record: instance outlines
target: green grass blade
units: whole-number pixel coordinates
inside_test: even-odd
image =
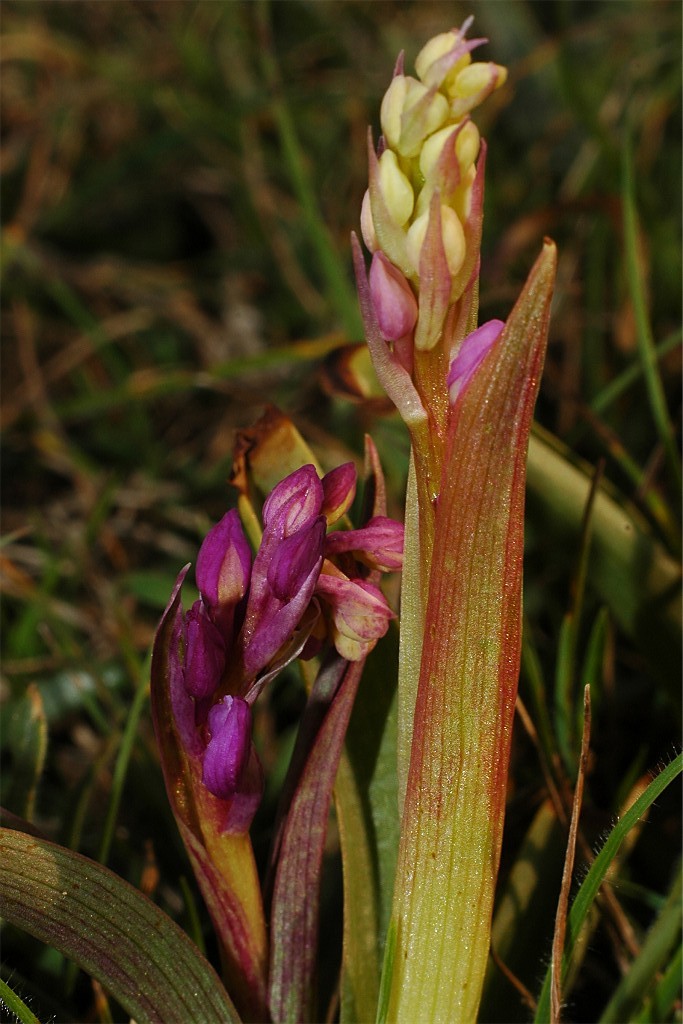
[[[345,935],[341,1021],[368,1021],[374,1018],[377,1005],[382,952],[390,916],[399,834],[396,758],[397,704],[396,695],[397,631],[392,629],[369,655],[347,733],[346,746],[347,763],[342,762],[335,789],[344,864]],[[350,787],[358,802],[355,820],[345,821],[342,784]],[[368,858],[364,869],[360,856]],[[345,805],[349,803],[347,791]]]
[[[676,489],[676,493],[680,495],[682,487],[681,466],[672,425],[668,415],[666,399],[657,363],[657,356],[648,316],[644,284],[639,260],[638,243],[638,230],[632,153],[628,138],[624,144],[622,161],[622,178],[624,233],[626,254],[626,265],[630,292],[636,320],[638,348],[652,414],[666,457],[667,466]]]
[[[627,390],[643,376],[643,363],[633,363],[602,388],[590,403],[591,410],[596,413],[602,413],[615,403]],[[655,346],[655,357],[658,363],[682,344],[683,331],[677,330]]]
[[[679,755],[654,778],[647,788],[615,825],[588,872],[573,902],[568,921],[566,948],[563,960],[563,980],[566,976],[570,965],[572,953],[582,927],[603,881],[623,842],[631,828],[635,826],[656,799],[683,770],[683,755]],[[534,1020],[539,1024],[549,1021],[550,985],[550,966],[546,973]]]
[[[666,686],[673,701],[680,702],[681,600],[681,567],[651,535],[639,516],[605,487],[601,487],[596,496],[593,514],[593,539],[587,573],[591,586],[611,611],[617,623],[633,640],[647,659],[651,670]],[[542,524],[547,534],[560,544],[571,544],[579,532],[591,482],[588,474],[552,436],[536,427],[530,439],[527,469],[527,506],[529,518]]]
[[[683,948],[680,944],[670,963],[656,987],[651,998],[646,1006],[634,1019],[635,1024],[659,1024],[670,1016],[675,1006],[681,999],[681,979],[683,975]],[[671,1015],[672,1020],[676,1019]]]
[[[149,688],[144,681],[145,677],[134,653],[131,649],[128,658],[136,667],[136,690],[123,732],[114,770],[110,798],[97,859],[104,863],[108,858],[129,765],[140,719],[149,699]]]
[[[4,980],[0,979],[0,1006],[4,1006],[7,1012],[13,1016],[19,1024],[40,1024],[39,1020],[30,1009],[23,1001],[10,987]]]
[[[641,1005],[656,976],[663,968],[670,956],[681,931],[681,911],[682,877],[679,869],[664,907],[651,927],[639,954],[617,988],[600,1018],[600,1024],[619,1024],[623,1021],[631,1019],[633,1014]]]

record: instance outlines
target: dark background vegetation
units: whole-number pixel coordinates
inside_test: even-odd
[[[482,319],[506,315],[546,233],[559,242],[560,262],[548,361],[537,414],[540,422],[590,465],[606,457],[606,475],[673,557],[678,543],[677,496],[638,367],[638,333],[623,233],[622,149],[632,150],[639,223],[638,265],[672,421],[680,428],[680,6],[676,0],[434,3],[360,2],[56,2],[4,0],[2,24],[2,150],[3,296],[2,385],[4,802],[60,842],[98,858],[147,891],[183,926],[211,941],[164,793],[146,700],[149,646],[176,571],[195,556],[202,535],[233,499],[227,484],[235,430],[251,424],[271,401],[290,414],[326,467],[360,454],[363,430],[372,431],[386,467],[393,513],[400,514],[408,445],[399,422],[336,396],[321,384],[320,365],[336,346],[361,339],[350,270],[349,233],[356,228],[366,178],[365,127],[378,128],[379,103],[400,48],[408,66],[427,38],[475,14],[474,31],[491,39],[482,54],[510,67],[509,82],[476,115],[489,147],[481,293]],[[609,613],[586,814],[589,839],[596,842],[637,783],[679,744],[678,677],[666,679],[613,624]],[[4,938],[3,971],[39,1015],[60,1021],[106,1019],[88,980],[69,970],[57,954],[12,931]],[[527,612],[540,663],[552,680],[562,617],[569,605],[579,543],[559,545],[538,516],[529,523]],[[679,851],[678,804],[669,796],[654,810],[629,862],[626,910],[637,931],[649,925]],[[544,789],[533,745],[521,731],[516,743],[504,865],[510,863]],[[617,944],[599,930],[569,1011],[571,1019],[593,1021],[620,972]],[[46,760],[33,806],[22,778],[17,723],[31,686],[39,688],[49,728]],[[303,697],[293,674],[274,687],[261,730],[271,737],[263,758],[277,781]],[[586,635],[601,607],[589,584],[585,605]],[[605,389],[628,374],[634,377],[615,400],[604,402]],[[336,975],[333,949],[325,953],[328,976]],[[340,912],[333,887],[328,902],[332,919]]]

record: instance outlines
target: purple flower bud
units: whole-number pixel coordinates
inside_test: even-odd
[[[243,700],[236,697],[226,696],[223,700],[213,706],[209,712],[207,723],[210,738],[205,751],[203,763],[203,781],[208,790],[221,799],[231,799],[238,790],[249,761],[251,749],[252,716],[250,706]]]
[[[283,539],[274,550],[266,571],[267,580],[275,597],[282,602],[289,602],[304,586],[314,567],[321,560],[326,522],[324,516],[320,516],[311,523],[290,536]]]
[[[298,530],[304,525],[317,517],[320,513],[323,500],[323,491],[322,484],[313,465],[305,465],[282,480],[273,490],[264,504],[262,514],[264,533],[270,531],[286,537]]]
[[[196,703],[187,691],[186,680],[187,642],[186,622],[179,602],[174,615],[171,638],[168,649],[168,679],[169,695],[174,718],[180,740],[187,753],[197,756],[203,749],[201,740],[196,728]],[[189,567],[188,565],[179,575],[174,592],[174,598],[180,587]]]
[[[248,763],[241,777],[239,788],[231,799],[223,824],[223,830],[232,834],[248,832],[263,795],[264,785],[264,777],[263,770],[255,748],[252,742]]]
[[[370,292],[375,313],[381,334],[388,341],[397,341],[411,332],[417,320],[418,312],[417,300],[408,282],[401,272],[393,265],[381,251],[376,251],[373,256],[369,274]]]
[[[322,482],[324,497],[321,511],[326,517],[328,526],[336,522],[347,512],[353,501],[356,491],[356,471],[354,463],[350,462],[339,466],[329,472],[323,477]]]
[[[501,336],[505,324],[499,320],[491,320],[479,327],[465,338],[457,354],[453,360],[448,374],[447,383],[452,404],[472,377],[489,351]]]
[[[255,561],[252,584],[243,633],[245,643],[244,663],[246,676],[251,679],[269,662],[296,630],[312,596],[323,561],[323,543],[325,535],[325,518],[319,515],[313,522],[284,540],[264,534],[264,539]]]
[[[251,555],[249,546],[243,532],[237,511],[232,509],[208,533],[200,549],[197,560],[196,573],[197,585],[212,616],[223,631],[229,643],[231,637],[235,608],[248,590],[251,565]]]
[[[337,531],[326,536],[324,552],[326,556],[347,552],[354,552],[363,563],[382,571],[393,571],[401,568],[403,561],[404,532],[403,525],[385,516],[374,516],[363,528],[346,531]]]
[[[219,630],[209,618],[202,601],[197,601],[187,613],[185,626],[186,634],[185,672],[184,677],[185,687],[190,695],[200,700],[210,696],[219,684],[225,667],[226,654],[224,640]]]

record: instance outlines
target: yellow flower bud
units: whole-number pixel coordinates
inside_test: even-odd
[[[415,62],[415,66],[418,76],[425,84],[448,90],[448,85],[452,84],[459,71],[468,65],[472,61],[469,53],[464,54],[448,71],[442,81],[433,81],[433,65],[454,48],[458,43],[462,42],[462,38],[458,30],[451,31],[439,34],[427,42],[418,55]]]
[[[443,244],[450,274],[455,277],[461,267],[465,257],[466,245],[463,227],[455,211],[448,207],[441,206],[441,227]],[[419,274],[420,255],[428,227],[429,209],[414,221],[407,233],[407,242],[408,254],[415,269],[415,272]]]
[[[466,242],[462,224],[454,210],[448,207],[441,207],[442,228],[442,236],[450,274],[454,276],[458,273],[464,261],[466,250]]]
[[[414,194],[410,183],[399,167],[396,155],[392,150],[386,149],[379,160],[379,183],[386,206],[393,219],[399,226],[403,226],[408,220],[413,210],[414,202]]]
[[[415,68],[419,78],[424,81],[432,64],[438,60],[452,49],[456,41],[457,33],[453,30],[436,35],[425,44],[416,58],[415,63]]]
[[[452,124],[434,133],[426,139],[420,152],[419,161],[419,167],[425,179],[428,179],[438,160],[448,139],[454,132],[455,126]]]
[[[370,252],[374,253],[379,248],[374,225],[371,208],[370,193],[366,189],[362,202],[360,218],[361,233],[366,246]]]
[[[418,155],[425,139],[442,126],[448,117],[449,107],[447,99],[440,92],[432,92],[415,79],[408,78],[401,127],[400,139],[395,148],[405,157],[410,158]]]
[[[449,93],[455,99],[467,99],[475,97],[482,92],[487,92],[502,85],[507,77],[507,68],[491,63],[475,62],[462,69],[458,74]]]
[[[395,149],[398,144],[401,133],[401,122],[407,90],[407,78],[402,75],[397,75],[392,80],[383,98],[381,105],[380,120],[383,136],[388,146]]]
[[[480,143],[480,134],[476,125],[471,121],[467,121],[463,126],[458,134],[455,143],[455,149],[461,172],[464,175],[472,166],[475,162],[479,153]]]
[[[476,176],[476,167],[472,164],[464,174],[460,185],[456,190],[451,200],[451,205],[453,209],[462,223],[466,222],[470,216],[472,187]]]
[[[424,212],[428,210],[434,190],[434,186],[430,183],[426,183],[417,195],[414,212],[414,220],[417,220]]]

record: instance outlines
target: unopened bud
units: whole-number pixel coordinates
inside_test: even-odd
[[[467,45],[467,50],[463,45],[464,37],[458,29],[439,34],[428,41],[418,55],[415,65],[418,76],[427,87],[436,87],[448,93],[459,72],[471,62],[469,49],[479,41]],[[450,54],[450,59],[443,60]]]
[[[402,156],[409,158],[416,157],[419,153],[425,139],[443,125],[449,114],[448,100],[439,92],[429,89],[422,83],[412,78],[408,78],[401,123],[401,131],[399,139],[395,147]]]
[[[444,248],[450,274],[455,277],[461,267],[465,257],[466,245],[463,227],[455,211],[448,207],[441,205],[441,229]],[[411,226],[408,232],[407,241],[408,252],[416,272],[419,273],[420,265],[420,254],[427,231],[429,219],[429,209],[419,216]]]
[[[234,610],[247,591],[251,567],[251,553],[236,510],[231,510],[209,532],[203,542],[198,555],[196,569],[196,579],[198,587],[214,619],[228,631],[231,627]]]
[[[231,799],[238,790],[248,763],[251,747],[252,716],[249,705],[241,698],[226,696],[223,700],[214,705],[208,713],[208,729],[211,735],[205,751],[203,765],[203,782],[210,792],[222,799]]]
[[[408,179],[399,167],[396,155],[392,150],[386,149],[379,160],[379,181],[386,207],[393,219],[399,226],[403,226],[408,220],[412,212],[414,204],[414,195],[413,190]]]
[[[197,601],[188,612],[186,618],[186,632],[187,644],[185,658],[184,682],[187,692],[195,698],[202,699],[212,694],[220,682],[226,661],[225,642],[219,630],[209,617],[201,601]]]
[[[471,165],[462,178],[460,186],[456,190],[451,200],[451,207],[455,212],[462,223],[466,223],[470,217],[471,211],[472,188],[476,177],[477,171],[475,165]]]
[[[458,35],[455,29],[432,37],[422,48],[415,61],[415,68],[418,76],[423,82],[427,77],[431,66],[442,57],[452,50],[458,39]]]
[[[480,144],[480,134],[476,125],[472,121],[468,120],[462,127],[457,136],[455,142],[455,150],[462,176],[472,167],[476,160],[479,152]]]
[[[401,273],[381,252],[376,252],[373,258],[369,274],[370,292],[381,335],[388,341],[397,341],[410,333],[413,329],[417,320],[418,310],[417,301],[409,284]]]
[[[467,385],[486,356],[499,339],[505,326],[501,320],[492,320],[482,325],[466,337],[451,365],[447,379],[450,401],[454,402],[460,393]]]
[[[475,62],[462,69],[457,76],[448,92],[452,99],[451,106],[451,116],[458,118],[481,102],[493,91],[503,85],[507,78],[507,69],[494,63]]]
[[[420,152],[419,161],[420,169],[426,180],[430,176],[443,152],[445,146],[449,139],[454,140],[456,129],[454,125],[449,125],[432,134],[425,142]]]
[[[400,139],[401,131],[401,122],[407,89],[407,78],[403,75],[397,75],[392,80],[382,100],[380,115],[380,121],[384,138],[389,147],[396,148]]]
[[[325,474],[321,481],[324,495],[321,512],[326,518],[328,526],[338,521],[349,509],[355,496],[357,476],[354,464],[350,462],[341,465]]]
[[[361,233],[366,246],[370,252],[374,253],[378,248],[378,242],[375,231],[374,223],[372,215],[370,195],[369,190],[366,190],[362,202],[360,220]]]

